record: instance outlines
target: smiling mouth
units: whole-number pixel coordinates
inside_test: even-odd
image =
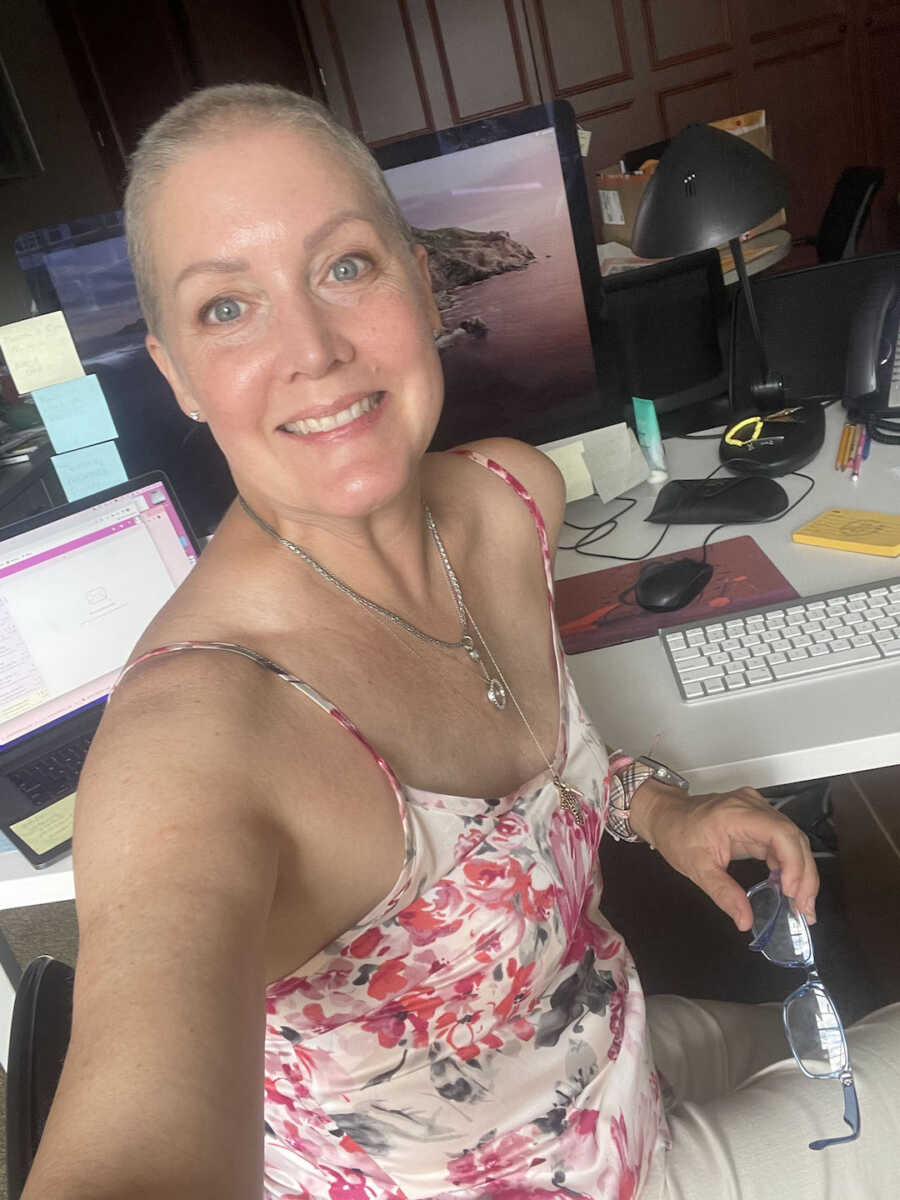
[[[339,412],[318,418],[308,418],[286,423],[280,427],[289,433],[303,435],[326,432],[345,426],[376,409],[381,403],[385,395],[384,391],[374,392]]]

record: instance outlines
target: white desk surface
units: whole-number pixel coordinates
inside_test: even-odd
[[[681,700],[658,637],[572,656],[567,660],[582,701],[607,743],[634,753],[647,752],[659,733],[654,754],[688,776],[695,792],[722,790],[745,783],[759,788],[900,763],[900,660],[842,672],[840,676],[798,681],[689,706]],[[825,447],[805,470],[816,479],[816,487],[799,506],[777,523],[726,527],[714,536],[714,542],[749,533],[802,596],[900,575],[900,560],[801,545],[791,541],[791,532],[831,506],[900,513],[900,447],[874,444],[855,486],[848,475],[833,468],[844,412],[840,404],[828,408]],[[653,544],[661,528],[643,522],[656,492],[645,484],[628,494],[640,497],[638,504],[623,518],[616,533],[591,549],[626,555],[638,554]],[[702,478],[717,464],[717,442],[671,439],[665,442],[670,478]],[[593,524],[622,506],[617,500],[605,505],[595,496],[569,505],[568,515],[580,525]],[[709,527],[674,525],[656,554],[699,546]],[[618,564],[561,551],[556,562],[558,579]],[[807,482],[790,476],[780,480],[792,500],[802,494]],[[564,528],[562,543],[571,544],[577,535]]]
[[[686,774],[697,792],[747,784],[766,786],[900,763],[900,661],[844,672],[841,677],[803,681],[693,706],[681,702],[658,637],[569,657],[569,666],[583,702],[607,743],[645,753],[659,732],[656,755]],[[900,448],[874,444],[857,485],[833,467],[844,410],[837,404],[828,410],[826,445],[808,469],[818,483],[804,503],[778,523],[722,529],[715,541],[750,533],[802,596],[900,574],[900,561],[793,544],[790,532],[827,508],[837,505],[900,512]],[[0,909],[71,899],[75,891],[70,857],[38,872],[16,852],[0,854]],[[656,493],[646,484],[629,493],[640,501],[621,522],[618,532],[593,549],[628,555],[639,553],[654,542],[660,528],[643,523]],[[704,477],[717,462],[717,442],[670,439],[665,444],[671,478]],[[579,524],[593,523],[622,506],[617,500],[606,506],[596,497],[571,504],[568,513]],[[674,526],[657,553],[697,546],[709,529],[702,526]],[[561,578],[616,564],[560,551],[556,575]],[[781,481],[793,499],[808,485],[790,476]],[[564,531],[563,541],[574,541],[573,531]]]

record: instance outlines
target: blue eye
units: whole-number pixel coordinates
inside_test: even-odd
[[[240,302],[232,298],[223,298],[213,302],[207,309],[204,315],[206,320],[212,323],[222,324],[233,322],[242,314],[243,309]]]
[[[365,266],[365,261],[355,256],[347,256],[334,263],[330,270],[331,277],[338,282],[352,282],[360,276]]]

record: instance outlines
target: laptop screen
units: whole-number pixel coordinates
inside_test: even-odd
[[[196,550],[163,481],[145,477],[96,504],[46,515],[46,522],[0,541],[0,750],[105,699],[141,633],[197,562]]]

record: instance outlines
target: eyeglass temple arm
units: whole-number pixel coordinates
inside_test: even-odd
[[[814,1150],[821,1150],[831,1145],[848,1142],[858,1138],[860,1130],[860,1118],[857,1094],[853,1080],[842,1081],[844,1097],[844,1112],[843,1119],[852,1131],[848,1136],[818,1140],[810,1143],[809,1147]]]

